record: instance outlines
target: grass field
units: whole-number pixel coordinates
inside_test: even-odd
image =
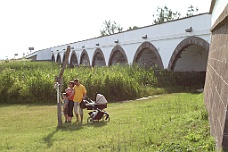
[[[144,100],[137,100],[128,102],[110,103],[106,109],[112,119],[107,123],[103,122],[99,122],[88,125],[86,122],[87,115],[87,110],[84,110],[85,117],[82,125],[70,124],[66,124],[61,128],[57,128],[57,118],[56,105],[0,105],[0,151],[55,151],[66,152],[75,151],[79,152],[94,151],[124,151],[146,151],[150,152],[157,151],[178,151],[183,152],[187,151],[198,152],[214,151],[214,143],[212,138],[209,133],[209,126],[203,100],[203,94],[193,94],[182,93],[178,94],[170,94]]]

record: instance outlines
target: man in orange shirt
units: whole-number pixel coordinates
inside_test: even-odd
[[[83,99],[85,99],[86,95],[87,92],[85,87],[81,84],[80,83],[78,79],[75,79],[74,81],[75,87],[74,85],[73,91],[71,95],[71,96],[68,97],[68,99],[72,97],[73,96],[75,97],[73,98],[74,104],[74,110],[76,117],[76,125],[79,121],[79,112],[80,114],[81,120],[81,124],[83,120],[83,110],[84,109],[80,108],[80,104]]]

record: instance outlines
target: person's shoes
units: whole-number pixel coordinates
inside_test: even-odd
[[[67,123],[67,121],[64,122]]]
[[[67,122],[71,124],[71,121],[69,121]]]

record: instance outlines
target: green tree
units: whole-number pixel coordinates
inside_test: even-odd
[[[170,9],[166,6],[162,7],[164,8],[158,7],[157,10],[157,14],[152,16],[157,18],[155,20],[154,18],[153,24],[158,24],[173,20],[179,19],[181,16],[182,15],[178,12],[177,11],[175,12]],[[190,5],[187,10],[187,12],[185,17],[189,17],[194,15],[197,11],[198,12],[199,9],[198,8],[193,6],[194,5]]]
[[[140,28],[137,26],[132,26],[134,27],[130,27],[126,30],[128,31],[133,30]]]
[[[196,8],[192,5],[191,4],[188,8],[186,15],[186,17],[188,17],[193,16],[197,11],[198,13],[198,9],[199,10],[197,6]]]
[[[100,31],[101,36],[112,35],[110,34],[118,33],[124,30],[123,29],[123,28],[114,21],[108,20],[109,21],[105,20],[103,24],[103,29],[101,30]]]
[[[165,8],[158,7],[157,10],[157,14],[152,16],[155,17],[155,16],[158,18],[154,19],[153,23],[156,24],[164,23],[165,22],[177,19],[179,19],[181,15],[180,13],[176,11],[176,12],[173,11],[166,6],[163,7]]]

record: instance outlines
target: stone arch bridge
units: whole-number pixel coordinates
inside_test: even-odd
[[[146,67],[155,67],[161,69],[167,69],[175,71],[206,71],[207,60],[209,51],[210,33],[210,25],[211,15],[207,13],[190,17],[159,24],[143,27],[135,30],[122,32],[108,36],[95,38],[90,39],[68,44],[49,48],[37,51],[30,54],[26,57],[35,60],[51,60],[59,63],[63,63],[66,49],[69,44],[72,48],[69,57],[68,64],[72,67],[79,65],[90,66],[109,66],[119,64],[137,64]]]

